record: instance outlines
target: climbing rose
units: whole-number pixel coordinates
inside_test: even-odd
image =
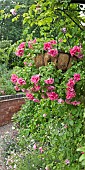
[[[77,55],[77,54],[81,52],[81,47],[79,46],[74,46],[74,47],[70,49],[70,52],[71,56]]]
[[[17,81],[18,77],[16,74],[12,74],[11,79],[12,83],[14,83],[14,85]]]
[[[48,92],[47,95],[50,99],[51,100],[57,100],[58,98],[58,94],[57,94],[54,92]]]
[[[52,45],[57,44],[56,40],[50,40],[50,42]]]
[[[14,86],[14,88],[16,91],[20,91],[20,88],[18,86]]]
[[[25,42],[22,42],[18,47],[18,49],[22,49],[25,48]]]
[[[19,78],[18,80],[17,78],[17,83],[20,85],[25,85],[26,83],[24,79],[23,78]]]
[[[80,81],[80,74],[75,73],[74,76],[75,83],[76,82]]]
[[[35,75],[31,77],[31,82],[35,84],[37,84],[40,79],[40,75],[38,74]]]
[[[20,57],[23,56],[24,52],[24,49],[22,48],[23,49],[19,48],[21,49],[17,49],[16,53],[15,51],[16,56]]]
[[[34,98],[34,96],[30,93],[26,93],[26,97],[30,100],[33,100]]]
[[[75,84],[75,82],[73,78],[70,78],[67,84],[67,87],[71,88],[69,87],[73,88]]]
[[[75,89],[74,91],[67,91],[66,94],[66,99],[68,100],[74,98],[76,95]]]
[[[44,43],[44,50],[49,50],[53,47],[52,46],[51,42],[46,42],[48,43]]]
[[[36,42],[36,39],[28,41],[28,47],[31,49],[33,49],[33,44],[37,43]]]
[[[48,79],[43,81],[47,84],[53,84],[54,83],[54,79],[52,78],[48,78]]]
[[[34,86],[35,90],[38,91],[39,91],[41,87],[38,85],[39,86]]]
[[[48,91],[52,91],[56,89],[55,88],[54,86],[48,86],[47,89]]]
[[[35,98],[34,98],[33,101],[37,103],[41,102],[37,99]]]
[[[56,57],[58,54],[58,50],[56,49],[50,49],[49,51],[48,49],[48,54],[52,56],[52,57]]]
[[[75,106],[76,106],[80,104],[80,102],[76,101],[71,102],[71,104]]]

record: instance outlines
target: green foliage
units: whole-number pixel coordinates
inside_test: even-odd
[[[59,33],[62,28],[65,27],[70,31],[70,34],[68,35],[67,36],[71,38],[72,35],[72,37],[76,36],[74,37],[80,36],[78,35],[82,33],[82,29],[84,32],[84,28],[81,24],[81,20],[83,20],[79,18],[79,8],[78,4],[70,4],[69,1],[61,2],[63,1],[55,1],[53,0],[49,2],[49,0],[45,1],[38,1],[32,4],[29,9],[28,13],[24,14],[23,15],[23,24],[26,25],[25,29],[23,33],[23,37],[26,33],[27,35],[31,29],[32,33],[32,36],[35,37],[53,37],[59,36],[60,38],[60,33]],[[73,14],[74,12],[74,16]],[[37,33],[38,31],[38,35]],[[39,33],[40,31],[40,35]],[[65,41],[65,38],[64,39]]]
[[[14,91],[14,87],[10,80],[10,78],[12,73],[11,69],[9,72],[7,69],[5,64],[1,65],[3,66],[0,66],[0,95],[7,95],[16,94],[15,89]]]
[[[26,170],[28,169],[32,170],[33,168],[37,170],[38,169],[42,168],[44,170],[46,166],[48,166],[50,170],[54,169],[57,170],[64,169],[62,170],[68,169],[75,170],[83,168],[78,161],[79,155],[80,155],[76,150],[79,146],[83,146],[84,142],[84,133],[83,135],[84,127],[84,122],[83,115],[84,107],[82,106],[77,106],[79,107],[72,106],[65,104],[59,104],[55,101],[46,100],[42,99],[40,103],[35,105],[32,101],[28,101],[25,105],[23,105],[22,109],[17,115],[15,114],[14,118],[16,123],[19,127],[19,136],[17,140],[18,144],[21,149],[16,155],[15,157],[16,157],[13,163],[18,162],[17,167],[18,170],[22,170],[23,166]],[[65,162],[66,159],[70,160],[70,164],[66,165]],[[36,150],[32,149],[34,144],[38,145],[37,146]],[[42,145],[43,151],[41,154],[39,148],[40,147],[41,147]]]
[[[0,41],[0,64],[2,64],[3,63],[8,64],[9,57],[8,54],[8,50],[11,45],[11,41],[5,40],[4,41]]]
[[[76,150],[81,152],[81,157],[80,155],[79,162],[80,162],[83,164],[81,165],[85,167],[85,146],[83,146],[79,148]]]
[[[85,64],[85,44],[84,40],[85,34],[83,26],[81,24],[81,19],[79,16],[79,6],[76,4],[70,4],[70,0],[65,2],[58,0],[51,0],[53,1],[46,0],[29,1],[32,3],[29,8],[29,2],[27,2],[27,7],[24,13],[21,11],[22,16],[21,17],[21,23],[23,19],[23,33],[22,35],[23,39],[14,44],[9,50],[10,62],[13,66],[18,65],[13,69],[12,73],[17,75],[20,79],[21,76],[26,82],[26,85],[22,87],[24,87],[27,93],[31,92],[34,85],[30,80],[33,75],[40,74],[39,86],[40,84],[40,90],[34,93],[34,98],[39,99],[39,103],[26,99],[26,102],[18,113],[14,115],[13,119],[15,123],[15,127],[18,128],[19,133],[16,139],[16,144],[12,140],[10,143],[10,148],[8,145],[7,151],[7,160],[6,164],[8,168],[19,170],[28,170],[36,170],[40,169],[45,170],[80,170],[84,169],[85,163],[85,155],[77,152],[77,148],[79,148],[78,151],[84,151],[84,143],[85,139],[84,130],[85,122],[84,124],[85,112],[85,70],[84,72]],[[73,62],[71,67],[65,73],[61,70],[57,70],[52,63],[42,67],[36,68],[34,61],[34,58],[37,54],[44,53],[43,47],[43,43],[53,39],[57,40],[56,48],[65,52],[69,52],[70,48],[76,45],[79,46],[81,45],[83,50],[83,58],[77,61]],[[74,76],[75,72],[79,74],[81,78],[75,85],[76,97],[72,101],[76,100],[82,102],[77,106],[73,105],[66,102],[66,91],[68,80]],[[47,98],[42,100],[42,92],[46,95],[46,85],[44,80],[49,78],[53,78],[54,80],[55,92],[59,95],[58,99],[63,99],[63,103],[56,100],[52,101]],[[24,55],[16,58],[15,53],[17,47],[22,41],[26,42],[24,50]],[[28,41],[35,37],[39,37],[37,43],[33,44],[32,49],[28,48]],[[20,20],[20,13],[11,20],[16,23]],[[3,20],[4,16],[8,18],[11,16],[7,13],[6,15],[2,9],[1,13],[4,15],[0,18]],[[19,4],[14,7],[18,11],[25,7]],[[6,82],[7,87],[7,82],[2,79],[6,76],[2,76],[0,81]],[[62,28],[66,28],[66,32],[62,32]],[[19,147],[19,150],[14,149]],[[23,66],[23,61],[25,63]],[[36,148],[33,146],[36,145]]]

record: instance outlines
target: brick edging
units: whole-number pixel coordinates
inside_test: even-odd
[[[19,97],[21,98],[17,97],[19,98],[13,98],[7,99],[5,98],[4,100],[0,100],[0,126],[4,125],[10,122],[11,122],[11,117],[12,119],[13,114],[19,111],[23,103],[24,105],[25,101],[25,97]]]

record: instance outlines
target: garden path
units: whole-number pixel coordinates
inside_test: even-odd
[[[13,131],[12,128],[12,123],[10,123],[6,125],[0,127],[0,170],[6,170],[6,166],[4,164],[4,159],[2,155],[3,153],[4,148],[3,147],[3,139],[6,133],[9,133],[11,136]]]

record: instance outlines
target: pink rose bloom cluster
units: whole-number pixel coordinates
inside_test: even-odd
[[[47,89],[48,91],[52,91],[56,89],[55,88],[54,86],[48,86]]]
[[[33,89],[32,87],[31,90],[31,91],[35,92],[39,91],[41,87],[39,86],[41,85],[34,85]]]
[[[17,78],[19,77],[15,74],[12,74],[11,79],[12,83],[15,84],[14,88],[16,91],[20,91],[20,90],[19,86],[26,85],[26,81],[22,78]]]
[[[34,75],[31,77],[31,83],[37,84],[38,83],[40,79],[40,75],[38,74]]]
[[[53,57],[56,57],[58,54],[58,50],[53,48],[53,44],[54,46],[57,42],[55,40],[51,40],[51,41],[44,43],[44,50],[49,52],[47,53]]]
[[[34,98],[34,96],[30,93],[26,93],[26,97],[30,100],[33,100]]]
[[[52,45],[51,42],[46,42],[48,43],[44,43],[44,49],[45,51],[48,50],[52,49]]]
[[[54,79],[53,78],[49,78],[43,81],[47,84],[53,84],[54,83]]]
[[[30,80],[32,81],[30,82],[34,84],[34,87],[29,90],[30,92],[27,92],[26,95],[27,99],[31,100],[38,103],[40,102],[38,99],[34,98],[34,96],[31,92],[35,92],[39,91],[41,87],[39,86],[41,85],[35,85],[39,82],[40,78],[40,75],[39,74],[33,75]]]
[[[74,46],[74,47],[70,49],[70,52],[71,56],[75,56],[79,58],[82,58],[83,56],[81,52],[81,46]]]
[[[25,44],[25,42],[22,42],[18,47],[18,48],[15,53],[16,55],[16,56],[20,57],[23,56],[24,52]]]
[[[15,53],[16,55],[16,56],[20,57],[23,56],[24,52],[24,50],[26,42],[22,42],[18,47],[18,48]],[[33,48],[33,44],[37,43],[36,42],[36,39],[32,40],[28,42],[28,47],[32,49]]]
[[[50,49],[49,51],[48,49],[48,54],[52,56],[52,57],[56,57],[58,54],[58,50],[56,49]]]
[[[50,100],[58,100],[58,94],[54,92],[47,92],[47,95]]]
[[[17,82],[18,78],[19,77],[15,74],[12,74],[11,79],[12,83],[15,84]]]
[[[22,78],[18,78],[17,80],[17,84],[21,85],[19,86],[26,85],[26,81]]]
[[[70,78],[67,84],[66,93],[66,103],[70,104],[75,105],[75,106],[80,104],[81,103],[76,101],[70,102],[71,98],[72,100],[75,96],[76,98],[76,93],[74,87],[75,86],[76,82],[80,81],[80,74],[75,73],[73,77],[74,78]]]
[[[31,49],[33,49],[33,44],[37,43],[36,42],[36,39],[28,41],[28,47]]]

